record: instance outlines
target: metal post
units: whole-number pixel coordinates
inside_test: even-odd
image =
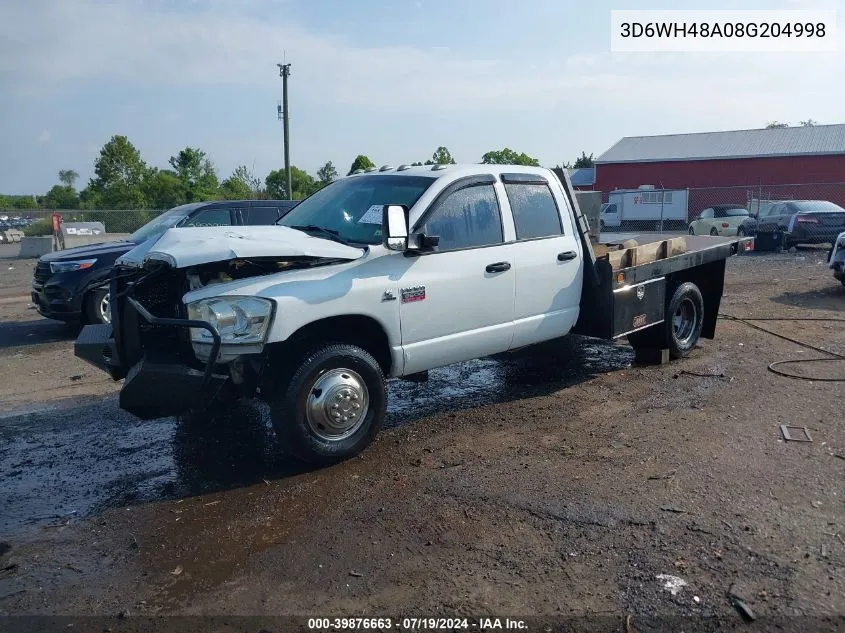
[[[288,98],[288,78],[290,74],[290,64],[277,64],[280,70],[280,75],[283,80],[283,98],[282,111],[284,135],[284,166],[286,174],[286,178],[287,194],[289,199],[293,199],[291,171],[290,166],[289,139],[289,121]]]
[[[665,190],[661,180],[660,184],[661,188],[661,201],[660,222],[659,231],[662,235],[664,227],[664,214],[665,194]]]

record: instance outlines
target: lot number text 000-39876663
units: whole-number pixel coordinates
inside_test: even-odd
[[[611,51],[616,52],[672,52],[745,52],[836,51],[836,10],[710,10],[692,11],[670,10],[611,10]]]

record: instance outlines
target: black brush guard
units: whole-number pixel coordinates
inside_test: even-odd
[[[215,362],[221,346],[221,337],[212,325],[205,321],[155,316],[133,297],[119,291],[119,281],[113,277],[110,292],[119,299],[112,301],[112,317],[118,328],[117,333],[112,325],[88,325],[83,328],[75,342],[74,353],[78,357],[107,373],[115,380],[126,378],[119,396],[120,407],[141,419],[151,419],[175,415],[203,408],[212,402],[228,379],[228,375],[214,373]],[[121,339],[120,325],[131,312],[152,328],[199,328],[209,332],[213,340],[208,361],[201,370],[190,366],[172,349],[139,346],[132,360],[127,352],[127,342]]]

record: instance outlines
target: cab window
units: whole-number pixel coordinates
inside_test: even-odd
[[[190,227],[201,227],[228,226],[232,225],[230,209],[226,208],[210,208],[198,211],[187,220],[183,226]]]
[[[514,219],[517,240],[521,240],[561,235],[563,232],[559,210],[548,185],[529,183],[504,184]]]
[[[420,230],[427,235],[439,237],[438,251],[445,251],[499,244],[503,242],[503,230],[499,205],[493,184],[466,187],[452,193],[435,209]]]
[[[275,224],[282,214],[279,208],[274,206],[264,206],[260,207],[254,207],[243,209],[241,213],[244,225],[270,225]]]

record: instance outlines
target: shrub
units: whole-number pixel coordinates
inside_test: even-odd
[[[22,229],[25,236],[31,237],[36,236],[47,236],[52,235],[52,222],[50,218],[43,218],[37,220],[30,225],[25,227]]]

